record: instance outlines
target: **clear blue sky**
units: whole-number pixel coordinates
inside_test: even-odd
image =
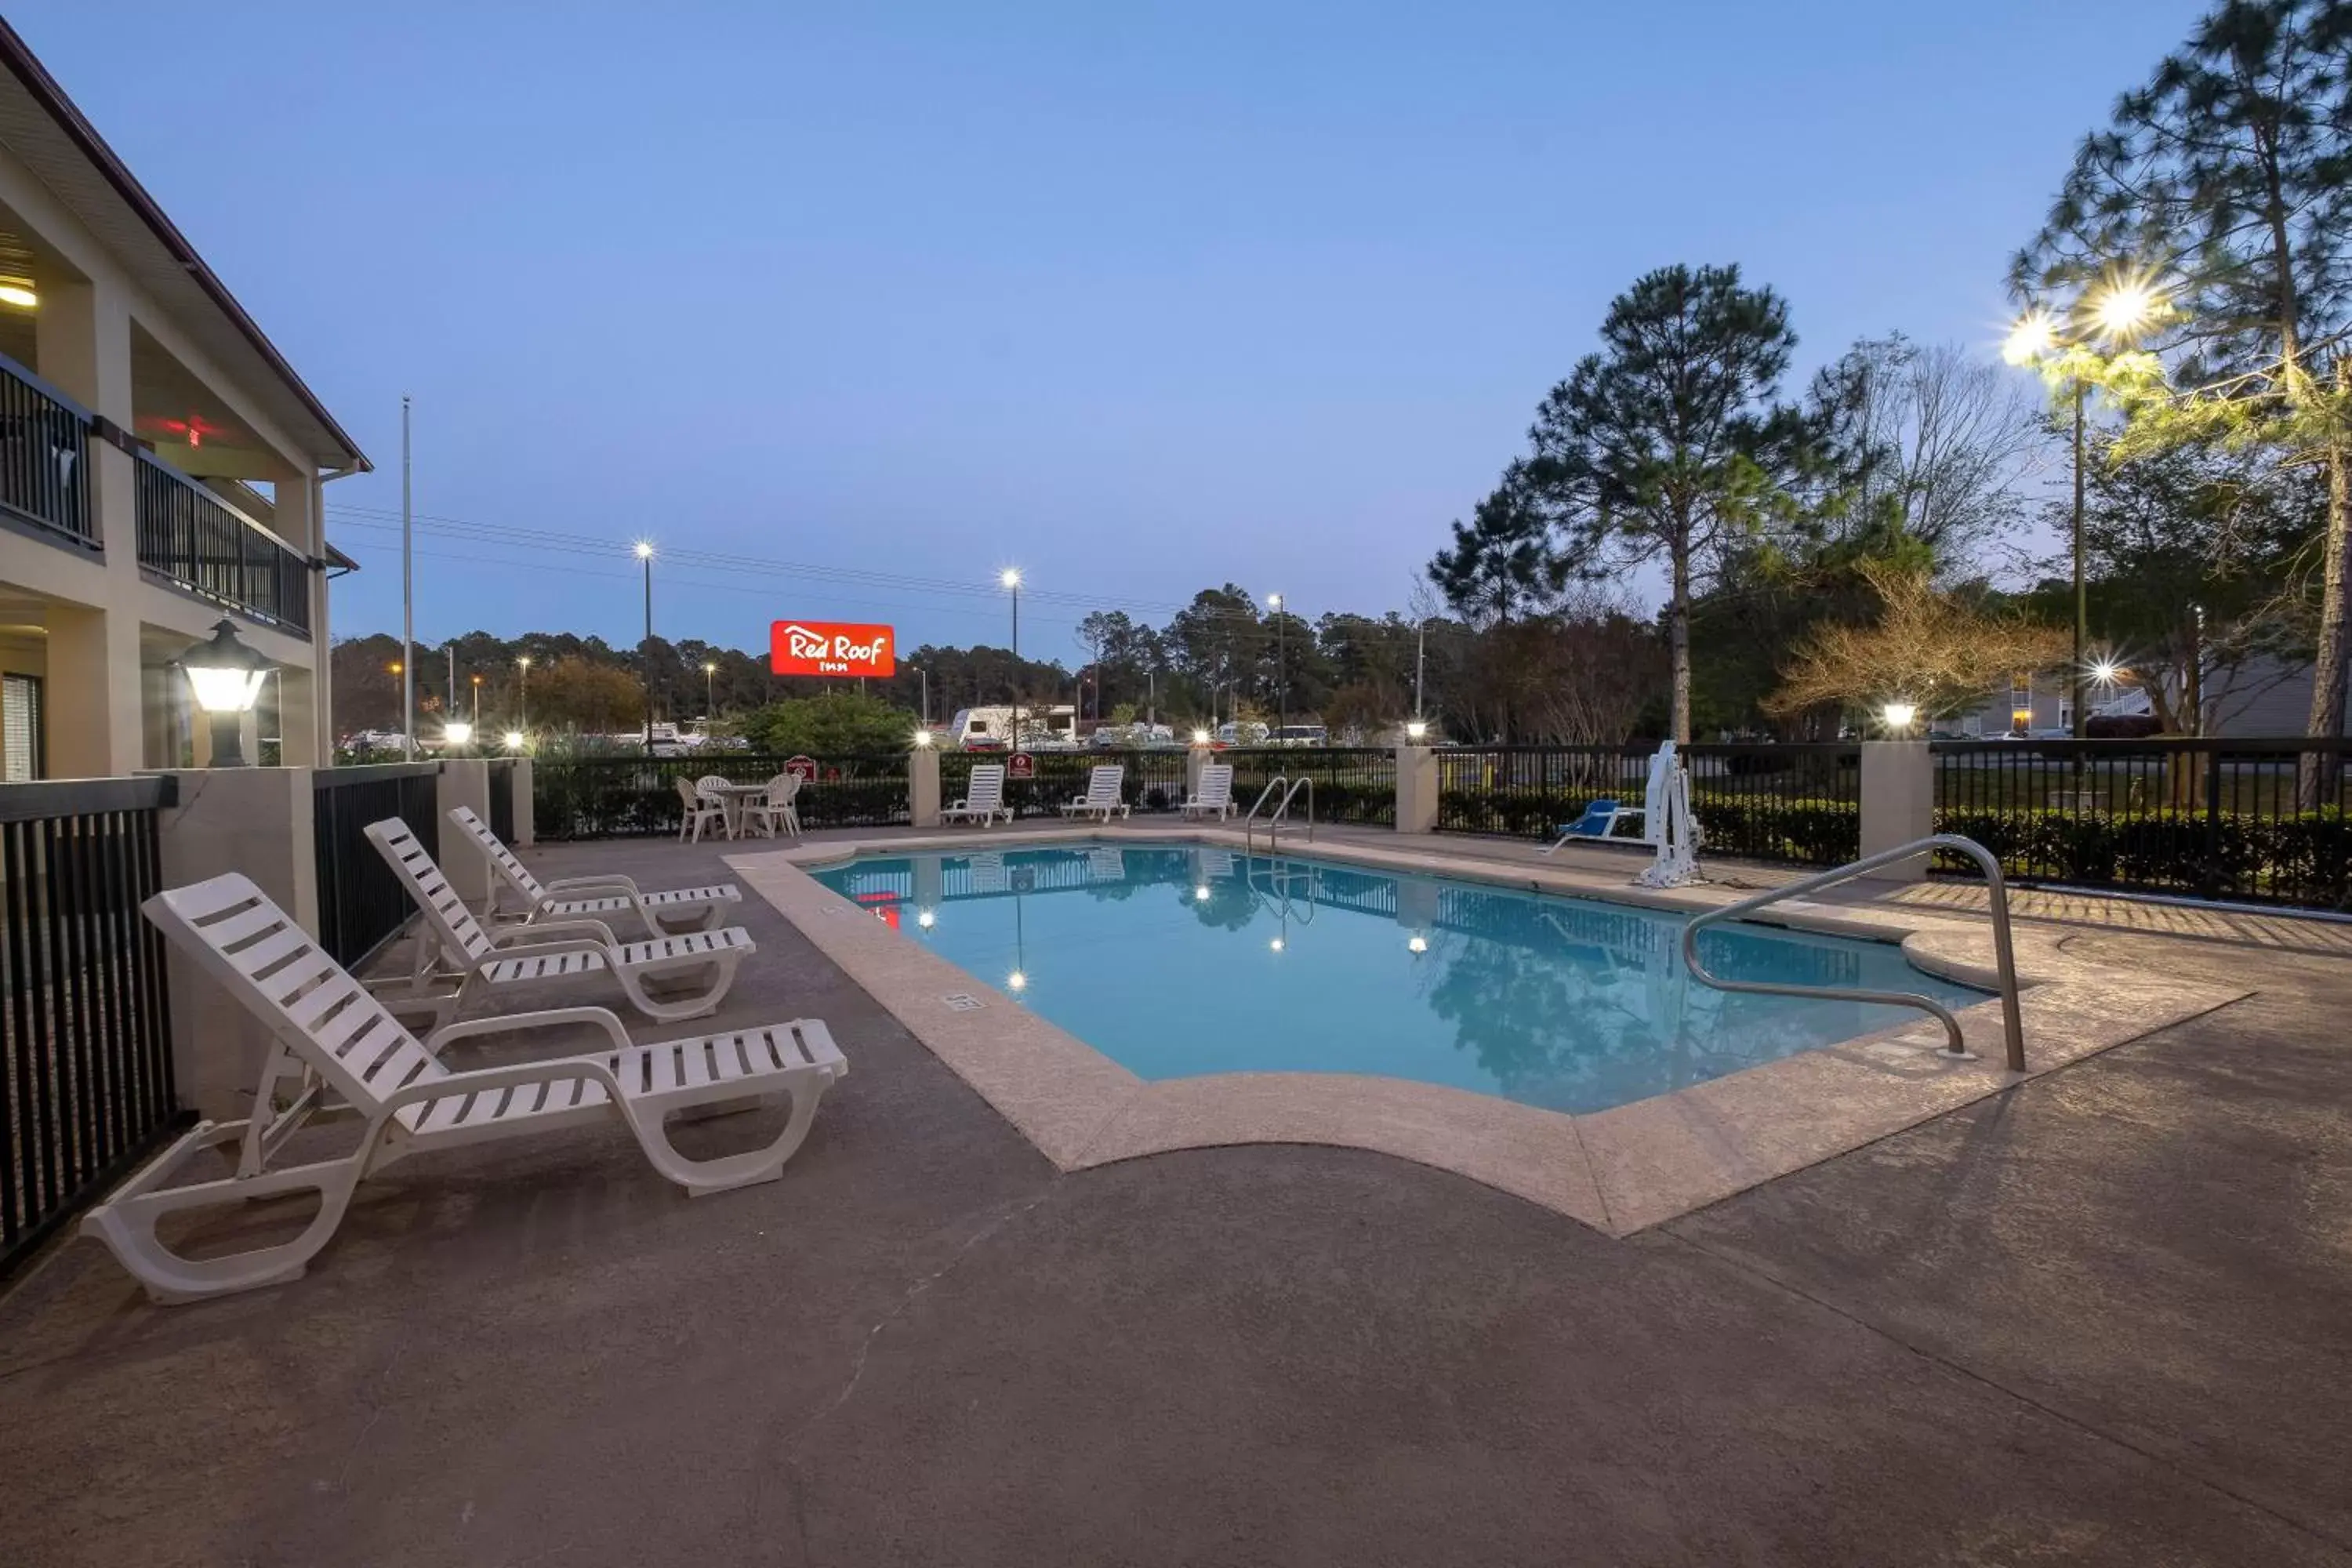
[[[877,574],[861,580],[675,567],[657,576],[657,629],[758,648],[776,616],[895,620],[903,642],[1003,640],[1003,605],[983,590],[1007,562],[1027,570],[1024,648],[1067,655],[1069,623],[1093,604],[1148,616],[1228,577],[1300,610],[1401,608],[1423,563],[1517,449],[1538,396],[1587,350],[1610,297],[1652,266],[1731,260],[1790,300],[1803,373],[1861,333],[1993,342],[2006,255],[2032,232],[2082,134],[2189,29],[2193,0],[1992,0],[1896,6],[1881,0],[1650,0],[1650,4],[1184,5],[625,5],[550,6],[44,1],[10,18],[380,466],[330,488],[330,507],[397,510],[400,395],[415,395],[419,512],[608,541],[608,555],[421,539],[418,636],[564,627],[633,642],[640,616],[629,539]],[[331,509],[332,533],[366,568],[337,586],[336,631],[398,630],[397,537]]]

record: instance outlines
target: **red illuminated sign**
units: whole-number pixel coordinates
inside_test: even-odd
[[[772,671],[778,675],[832,677],[890,677],[895,671],[894,631],[891,626],[778,620],[772,624]]]

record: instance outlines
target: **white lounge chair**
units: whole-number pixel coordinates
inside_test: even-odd
[[[749,932],[738,926],[620,943],[604,922],[587,918],[509,928],[494,934],[484,930],[404,821],[394,816],[369,825],[364,832],[394,871],[425,919],[409,995],[452,1022],[481,997],[500,988],[556,982],[573,984],[608,971],[635,1009],[656,1020],[672,1021],[707,1015],[722,1002],[742,958],[757,950]],[[688,994],[657,997],[646,991],[646,981],[698,971],[710,973],[704,988]],[[434,995],[425,990],[429,982],[448,977],[458,981],[456,990]],[[453,1023],[446,1023],[427,1041],[436,1046]],[[435,969],[436,953],[446,969]]]
[[[725,805],[721,801],[703,794],[696,784],[680,776],[675,781],[683,808],[680,840],[698,842],[704,826],[715,823],[723,832],[728,826]]]
[[[1185,801],[1181,808],[1181,815],[1188,818],[1213,813],[1222,821],[1234,809],[1232,795],[1234,767],[1229,764],[1205,764],[1201,771],[1199,791]]]
[[[796,839],[801,832],[795,800],[803,783],[799,775],[788,772],[778,773],[769,781],[767,795],[760,799],[744,802],[739,808],[739,831],[748,833],[756,825],[767,837],[773,837],[780,826]]]
[[[940,812],[941,823],[979,821],[983,826],[990,826],[1000,816],[1009,823],[1013,819],[1013,811],[1002,801],[1006,771],[1003,764],[982,764],[971,767],[966,795]]]
[[[241,873],[159,893],[142,906],[148,918],[269,1028],[273,1040],[249,1119],[196,1126],[82,1220],[158,1302],[185,1302],[294,1280],[334,1236],[356,1184],[377,1168],[415,1152],[614,1119],[628,1128],[654,1169],[695,1196],[773,1180],[806,1137],[824,1091],[847,1069],[824,1023],[804,1019],[693,1039],[635,1046],[607,1008],[580,1007],[487,1019],[444,1033],[444,1037],[567,1025],[601,1027],[610,1044],[588,1055],[453,1072]],[[294,1240],[194,1260],[169,1250],[155,1235],[156,1221],[173,1212],[315,1190],[320,1209]],[[670,1143],[664,1119],[688,1107],[783,1094],[793,1102],[787,1126],[765,1147],[717,1158],[688,1160]],[[367,1123],[356,1151],[340,1158],[270,1168],[284,1142],[310,1116],[353,1113]],[[200,1150],[235,1144],[239,1157],[236,1175],[180,1187],[167,1184]],[[286,1110],[277,1107],[280,1080],[299,1073],[301,1084]]]
[[[1120,764],[1097,765],[1091,770],[1087,793],[1058,807],[1065,817],[1097,816],[1107,824],[1114,814],[1123,817],[1129,814],[1129,807],[1121,800],[1124,769]]]
[[[725,905],[740,902],[740,889],[732,883],[644,892],[630,877],[618,874],[592,875],[541,882],[469,807],[457,806],[446,813],[446,819],[485,856],[502,887],[521,898],[523,924],[530,925],[588,919],[602,921],[634,912],[648,936],[664,936],[684,930],[709,929],[723,917]],[[501,899],[494,893],[488,914],[499,917]]]

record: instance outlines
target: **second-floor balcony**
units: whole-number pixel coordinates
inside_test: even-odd
[[[102,549],[91,497],[89,445],[93,422],[88,411],[15,361],[0,355],[0,514],[31,528],[54,542],[95,552]]]
[[[136,512],[139,563],[143,572],[280,630],[308,637],[310,626],[310,578],[313,568],[309,557],[213,491],[142,451],[136,456]]]

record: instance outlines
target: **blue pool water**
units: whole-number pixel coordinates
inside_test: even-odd
[[[1246,1069],[1369,1073],[1448,1085],[1572,1113],[1615,1106],[1921,1016],[1911,1009],[1836,1001],[1724,994],[1691,982],[1680,963],[1680,917],[1593,900],[1529,895],[1471,883],[1386,874],[1294,857],[1249,857],[1192,846],[1104,847],[858,858],[816,873],[819,880],[1149,1080]],[[1893,946],[1748,926],[1703,932],[1701,957],[1724,977],[1905,990],[1964,1005],[1983,996],[1912,968]]]

